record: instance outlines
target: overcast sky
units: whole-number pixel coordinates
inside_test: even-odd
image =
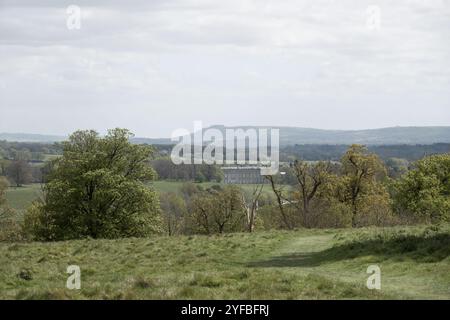
[[[78,129],[93,128],[103,133],[107,128],[127,127],[139,136],[156,137],[169,136],[175,128],[192,129],[194,120],[201,120],[204,124],[294,126],[334,129],[353,129],[419,125],[450,125],[450,0],[307,0],[253,0],[156,0],[126,1],[0,0],[0,132],[25,132],[49,134],[66,134]],[[81,29],[67,29],[67,6],[72,4],[81,7]],[[376,8],[380,9],[379,28],[376,19]]]

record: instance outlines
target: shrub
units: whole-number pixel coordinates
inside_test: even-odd
[[[20,225],[17,220],[16,213],[13,209],[2,207],[4,208],[0,208],[0,242],[4,241],[9,242],[21,241],[24,239],[22,229]]]
[[[450,154],[444,154],[427,157],[415,163],[414,168],[402,177],[394,186],[394,208],[399,215],[405,214],[414,215],[429,222],[437,222],[450,220]]]

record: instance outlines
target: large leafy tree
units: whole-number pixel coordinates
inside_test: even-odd
[[[324,212],[320,204],[327,202],[328,190],[332,188],[337,177],[333,172],[333,166],[331,162],[318,161],[314,163],[301,160],[295,160],[287,170],[287,174],[293,177],[291,180],[291,188],[283,188],[283,186],[275,184],[275,179],[271,176],[267,177],[277,200],[278,207],[280,211],[283,222],[289,229],[299,224],[309,228],[316,226]]]
[[[57,240],[89,237],[98,238],[112,238],[136,236],[146,236],[160,228],[159,205],[156,193],[144,183],[154,178],[154,172],[148,164],[153,151],[151,147],[143,145],[133,145],[128,141],[132,135],[127,129],[113,129],[104,137],[100,137],[96,131],[78,131],[71,135],[68,141],[63,143],[63,155],[55,161],[44,188],[44,197],[42,202],[34,205],[25,219],[26,225],[39,240]]]
[[[386,176],[386,170],[384,165],[377,155],[368,152],[368,149],[364,146],[355,144],[350,147],[341,159],[342,169],[342,187],[339,191],[343,200],[351,206],[352,210],[352,226],[355,227],[358,225],[357,220],[358,214],[361,214],[363,207],[369,202],[373,202],[371,198],[376,197],[381,197],[385,199],[389,197],[387,190],[381,182]]]
[[[435,155],[427,157],[415,163],[413,169],[403,176],[395,185],[394,201],[397,212],[401,213],[412,214],[429,221],[434,222],[450,219],[450,154],[443,154],[441,155]]]
[[[388,223],[391,217],[391,205],[388,192],[384,184],[386,176],[386,170],[383,163],[376,155],[369,153],[366,147],[359,145],[352,145],[342,158],[340,164],[333,164],[329,162],[320,162],[310,163],[303,161],[294,161],[290,169],[294,178],[291,188],[284,191],[282,186],[276,184],[273,176],[267,177],[274,192],[284,225],[289,228],[297,225],[297,219],[292,219],[292,211],[300,218],[300,225],[307,227],[322,226],[332,226],[341,227],[350,224],[354,227],[375,224],[379,225]]]
[[[23,160],[15,160],[11,162],[6,171],[8,176],[10,180],[14,182],[17,187],[19,187],[23,185],[31,182],[32,178],[31,168],[27,161]]]
[[[297,181],[294,194],[297,206],[303,217],[303,225],[307,227],[311,227],[311,205],[319,193],[321,188],[331,180],[331,162],[322,162],[322,161],[312,164],[302,161],[295,161],[292,167]]]

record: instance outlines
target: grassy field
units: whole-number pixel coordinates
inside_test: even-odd
[[[51,243],[0,244],[0,298],[27,299],[201,299],[392,299],[421,298],[450,299],[450,226],[428,227],[344,230],[309,230],[258,232],[253,234],[232,234],[221,236],[184,236],[172,237],[158,236],[142,239],[98,240],[81,240]],[[81,266],[81,290],[69,290],[65,288],[67,278],[66,267],[73,264]],[[367,267],[376,263],[381,269],[381,291],[366,289]]]
[[[33,184],[20,187],[11,187],[7,190],[6,195],[9,206],[16,210],[22,211],[26,209],[31,203],[41,195],[41,184]]]
[[[22,211],[30,205],[32,201],[39,197],[41,193],[41,184],[32,184],[21,187],[10,187],[7,192],[7,196],[8,204],[13,208],[17,210]],[[162,192],[179,192],[180,188],[183,184],[183,182],[161,181],[156,181],[151,183],[157,191]],[[204,182],[206,183],[195,183],[205,188],[207,188],[217,184],[224,185],[220,183]],[[254,185],[238,185],[245,191],[251,192]],[[268,185],[265,185],[263,192],[270,192]]]

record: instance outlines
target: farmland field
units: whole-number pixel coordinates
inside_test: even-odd
[[[30,184],[32,185],[27,185],[20,187],[11,187],[6,191],[6,196],[9,206],[16,210],[22,211],[26,209],[31,203],[41,195],[41,184]]]
[[[0,298],[35,299],[179,299],[369,299],[450,299],[450,227],[445,225],[440,227],[409,227],[330,230],[307,230],[259,232],[252,234],[243,233],[209,236],[181,236],[171,237],[161,236],[112,240],[81,240],[47,243],[32,243],[0,244]],[[65,288],[67,278],[66,269],[68,265],[78,265],[81,270],[81,290],[69,290]],[[367,267],[374,264],[381,268],[381,290],[366,289]]]

